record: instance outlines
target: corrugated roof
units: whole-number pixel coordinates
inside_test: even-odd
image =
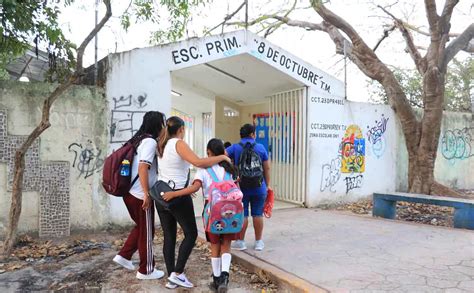
[[[45,80],[45,75],[49,68],[48,53],[40,50],[38,50],[38,56],[33,49],[28,49],[26,53],[22,56],[14,60],[7,65],[6,69],[10,75],[12,80],[17,80],[23,75],[27,77],[31,81],[39,81],[41,82]]]

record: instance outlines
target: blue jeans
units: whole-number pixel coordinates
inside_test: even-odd
[[[254,217],[262,217],[263,215],[263,211],[264,205],[266,198],[267,194],[244,194],[242,202],[243,202],[244,210],[244,216],[247,217],[249,216],[249,207],[250,205],[251,212],[251,216]]]

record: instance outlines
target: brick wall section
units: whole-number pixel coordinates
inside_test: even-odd
[[[70,176],[69,169],[70,169],[69,162],[41,162],[39,157],[40,151],[39,139],[32,144],[25,157],[25,169],[23,185],[23,191],[37,191],[40,193],[39,230],[40,237],[55,237],[68,236],[70,232],[70,207],[69,199],[70,193],[69,180]],[[7,163],[8,181],[8,190],[11,191],[12,187],[14,163],[14,159],[16,148],[27,138],[24,136],[8,135],[7,130],[7,115],[6,110],[0,110],[0,162]]]

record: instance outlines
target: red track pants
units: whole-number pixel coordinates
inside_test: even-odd
[[[152,203],[147,210],[143,210],[142,207],[143,201],[128,193],[123,199],[130,215],[132,219],[136,224],[136,225],[131,231],[122,249],[120,250],[119,255],[130,261],[133,254],[138,250],[139,252],[140,262],[138,271],[143,274],[149,274],[153,272],[155,264],[153,249],[153,239],[155,230],[154,225],[154,206]]]

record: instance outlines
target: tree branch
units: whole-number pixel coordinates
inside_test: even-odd
[[[400,84],[396,79],[392,71],[382,62],[368,45],[364,41],[350,24],[340,17],[325,7],[321,0],[311,0],[312,5],[316,12],[323,18],[328,30],[329,35],[337,45],[334,37],[339,35],[339,41],[344,39],[338,29],[344,32],[351,40],[353,46],[349,46],[349,56],[363,73],[370,78],[378,81],[383,87],[389,99],[389,103],[400,118],[404,135],[407,139],[407,149],[409,153],[415,153],[417,148],[417,142],[420,134],[419,129],[419,123],[416,118],[415,114]]]
[[[394,20],[396,25],[400,31],[407,45],[407,50],[414,61],[417,69],[421,75],[426,71],[427,65],[426,58],[422,57],[417,48],[414,42],[413,37],[410,32],[404,25],[403,21],[396,17],[391,13],[381,6],[379,5],[377,6]]]
[[[105,0],[103,1],[106,7],[106,13],[100,22],[94,28],[89,34],[83,41],[79,47],[77,51],[77,56],[76,73],[77,75],[81,75],[83,70],[83,57],[85,49],[91,40],[95,37],[112,15],[111,3],[110,0]]]
[[[437,13],[436,3],[435,0],[426,0],[424,1],[425,5],[425,8],[429,25],[430,32],[430,36],[433,37],[437,34],[437,29],[438,29],[437,25],[438,23],[439,17]]]
[[[447,0],[443,9],[443,11],[441,17],[440,17],[443,23],[448,24],[446,23],[450,23],[451,17],[455,6],[458,4],[459,0]]]
[[[425,31],[414,25],[408,23],[404,21],[403,20],[403,25],[408,29],[425,36],[431,37],[430,33]],[[460,35],[459,33],[449,33],[449,37],[456,37]]]
[[[110,0],[104,0],[107,10],[106,14],[101,21],[84,40],[77,51],[77,62],[76,69],[72,75],[70,75],[66,82],[59,85],[56,88],[43,102],[42,117],[40,122],[28,136],[15,152],[14,169],[14,176],[12,186],[12,199],[9,214],[9,222],[3,249],[3,253],[7,256],[10,254],[16,241],[17,228],[21,212],[23,179],[25,168],[25,156],[28,150],[37,138],[47,129],[51,126],[49,119],[51,107],[56,99],[60,96],[75,83],[79,80],[83,70],[82,62],[84,51],[89,42],[93,39],[108,20],[112,14],[111,9]]]
[[[384,30],[383,34],[379,41],[376,44],[372,50],[375,52],[380,45],[389,35],[394,29],[395,31],[396,26],[394,25],[391,26],[385,29]]]
[[[343,31],[352,41],[353,45],[360,45],[358,44],[365,45],[370,51],[370,49],[361,38],[354,28],[347,22],[342,18],[335,14],[331,11],[325,7],[321,0],[310,0],[313,5],[313,9],[327,22],[335,26]]]
[[[446,47],[443,59],[441,64],[442,68],[446,68],[447,65],[452,59],[460,50],[464,50],[469,51],[472,53],[474,52],[474,45],[472,41],[474,38],[474,23],[471,23],[461,34]]]
[[[226,15],[226,16],[223,21],[209,30],[204,33],[204,36],[206,36],[210,34],[210,33],[216,29],[221,26],[224,26],[227,22],[227,21],[231,19],[245,6],[246,2],[247,1],[243,1],[243,2],[235,11],[230,14]]]
[[[277,16],[275,15],[270,17],[278,20],[290,26],[305,28],[306,30],[310,30],[327,31],[327,27],[322,23],[315,23],[290,19],[286,16]]]
[[[268,36],[269,35],[276,31],[282,24],[282,22],[278,22],[277,24],[270,25],[266,32],[265,31],[264,37],[267,38]],[[283,17],[287,17],[290,13],[296,9],[297,1],[298,0],[294,0],[292,7],[285,13]]]

